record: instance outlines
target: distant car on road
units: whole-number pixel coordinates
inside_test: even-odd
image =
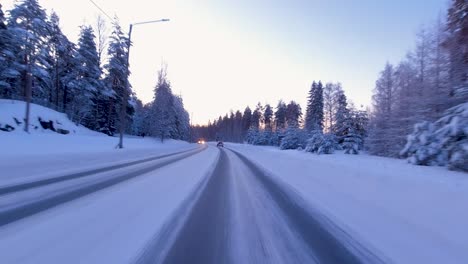
[[[205,144],[205,140],[204,139],[200,139],[196,142],[199,144]]]
[[[224,147],[224,143],[222,141],[218,141],[217,146],[218,147]]]

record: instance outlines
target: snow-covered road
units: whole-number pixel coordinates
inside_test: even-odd
[[[385,177],[376,168],[359,166],[376,162],[390,170],[394,168],[393,162],[365,157],[320,157],[298,152],[280,152],[272,149],[230,144],[225,149],[189,145],[156,154],[152,152],[105,163],[101,166],[84,166],[80,173],[78,165],[66,175],[61,171],[33,176],[24,173],[18,178],[0,181],[0,263],[267,263],[442,263],[465,263],[467,258],[466,229],[462,228],[468,214],[460,208],[467,202],[467,182],[457,177],[466,175],[446,172],[456,181],[439,182],[438,170],[396,165],[405,177]],[[421,208],[423,201],[401,192],[399,198],[407,204],[389,203],[387,195],[410,189],[428,195],[453,200],[450,208]],[[420,170],[430,179],[424,180],[418,176]],[[451,226],[443,225],[443,221],[449,222]]]
[[[222,148],[217,166],[202,192],[196,198],[197,202],[190,209],[189,215],[179,228],[173,244],[165,256],[153,257],[153,261],[147,258],[142,263],[292,263],[381,263],[382,261],[358,242],[354,240],[323,216],[307,207],[307,203],[274,181],[259,168],[242,155]]]
[[[134,168],[125,168],[123,173],[133,172],[138,171],[138,176],[102,189],[58,205],[25,218],[0,227],[0,254],[2,263],[131,263],[145,245],[159,230],[196,187],[209,173],[218,155],[218,151],[214,148],[209,148],[195,155],[187,155],[182,159],[167,161],[161,166],[161,159],[147,165],[141,164]]]

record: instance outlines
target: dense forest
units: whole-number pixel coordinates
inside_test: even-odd
[[[48,13],[42,8],[37,0],[22,0],[17,2],[13,9],[5,13],[0,9],[0,98],[25,100],[28,95],[28,82],[31,93],[31,101],[65,113],[76,123],[111,136],[115,134],[123,120],[125,125],[125,132],[129,134],[157,136],[161,138],[188,139],[190,127],[189,115],[184,108],[182,98],[173,94],[170,82],[167,78],[165,66],[158,74],[158,82],[155,87],[154,101],[144,106],[137,98],[128,81],[130,72],[127,57],[131,43],[119,24],[118,19],[113,19],[111,32],[108,37],[104,18],[98,18],[95,26],[82,25],[77,43],[73,43],[61,30],[58,15],[54,12]],[[151,122],[147,122],[149,116],[151,116]]]
[[[294,102],[286,103],[279,101],[275,108],[268,104],[263,106],[259,103],[253,110],[247,106],[244,111],[231,112],[204,126],[195,126],[193,136],[213,140],[221,140],[254,144],[278,146],[282,149],[304,149],[309,152],[322,153],[332,153],[336,150],[344,149],[346,153],[358,154],[360,150],[367,150],[370,154],[382,156],[406,158],[413,164],[448,166],[454,169],[468,170],[468,2],[464,0],[452,0],[445,18],[439,18],[431,25],[423,27],[416,36],[415,49],[408,52],[406,57],[396,65],[387,62],[377,81],[373,93],[371,109],[359,109],[349,102],[340,84],[313,82],[308,95],[308,102],[304,117],[300,106]]]

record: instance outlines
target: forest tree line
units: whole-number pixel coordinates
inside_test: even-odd
[[[370,154],[389,157],[406,158],[412,163],[422,165],[437,165],[468,171],[468,0],[452,0],[444,18],[439,18],[433,25],[423,27],[416,36],[416,46],[402,61],[395,65],[388,62],[380,74],[373,92],[371,110],[358,109],[348,102],[340,84],[314,82],[308,94],[308,102],[304,118],[300,106],[294,102],[287,104],[281,101],[273,108],[267,104],[263,106],[259,103],[253,111],[248,106],[243,112],[237,111],[221,117],[206,126],[196,126],[194,136],[205,137],[209,140],[222,140],[260,145],[271,145],[278,146],[282,149],[304,149],[309,152],[330,153],[338,149],[345,149],[345,152],[357,154],[361,148],[367,150]]]
[[[49,13],[42,8],[37,0],[22,0],[16,2],[15,6],[5,14],[0,6],[0,98],[20,100],[25,100],[28,77],[31,76],[32,90],[32,102],[66,113],[71,120],[88,128],[113,136],[120,126],[121,119],[125,121],[125,133],[139,135],[146,134],[164,138],[188,139],[190,127],[189,116],[184,108],[182,98],[173,94],[169,80],[167,80],[166,69],[162,69],[158,74],[158,82],[155,88],[155,99],[145,106],[136,96],[128,82],[129,72],[127,57],[131,44],[126,33],[122,30],[117,18],[112,21],[112,32],[108,35],[105,21],[99,16],[94,27],[82,24],[77,43],[73,43],[61,30],[59,16],[54,12]],[[150,111],[152,124],[141,121],[146,120]],[[124,106],[125,120],[118,115]]]

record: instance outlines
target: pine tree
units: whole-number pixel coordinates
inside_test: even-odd
[[[261,127],[263,119],[263,108],[261,104],[262,103],[258,103],[253,113],[252,112],[251,125],[251,129],[258,131]]]
[[[287,127],[295,128],[299,128],[301,122],[302,114],[302,110],[300,106],[300,105],[293,101],[291,101],[286,107],[286,121]]]
[[[247,133],[250,127],[251,127],[252,117],[252,113],[251,109],[247,106],[244,111],[243,113],[242,122],[242,137],[244,140],[247,136]]]
[[[324,114],[323,91],[323,86],[320,81],[317,83],[314,81],[309,92],[308,101],[306,112],[305,123],[305,127],[308,132],[316,131],[323,131]]]
[[[264,115],[263,113],[264,118],[265,130],[271,132],[273,128],[273,111],[272,107],[268,104],[266,104],[264,110]]]
[[[153,118],[152,123],[152,134],[160,138],[162,142],[166,139],[171,137],[176,129],[175,126],[175,116],[173,111],[174,99],[169,81],[167,80],[166,71],[163,67],[158,73],[158,82],[155,88],[155,96],[152,113]]]

